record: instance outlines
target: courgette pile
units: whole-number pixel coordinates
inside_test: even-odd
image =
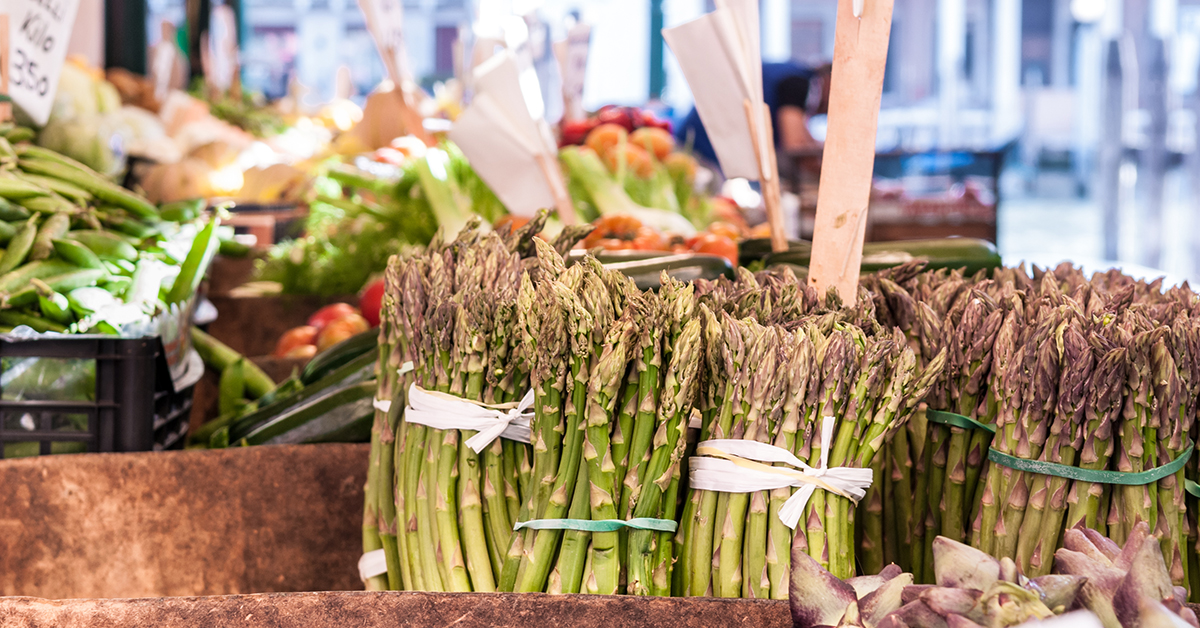
[[[219,416],[203,425],[190,437],[194,447],[224,448],[232,444],[247,445],[335,442],[364,442],[369,439],[374,412],[375,364],[377,356],[378,330],[369,330],[348,339],[317,356],[305,368],[277,386],[254,364],[217,340],[197,329],[193,331],[193,341],[207,363],[221,371],[219,386]]]
[[[953,237],[949,238],[883,242],[868,242],[864,244],[861,272],[870,273],[914,261],[925,262],[927,269],[964,269],[964,274],[971,275],[983,269],[992,269],[1000,266],[1001,258],[994,244],[981,239]],[[786,252],[772,253],[769,239],[753,239],[740,243],[740,263],[748,266],[760,261],[766,266],[785,264],[798,268],[808,268],[811,259],[812,247],[811,242],[798,240],[789,241],[789,248]]]

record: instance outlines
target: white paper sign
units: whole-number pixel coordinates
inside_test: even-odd
[[[482,179],[491,187],[510,212],[522,216],[531,216],[539,209],[555,207],[555,196],[539,160],[556,159],[557,150],[548,126],[541,117],[541,98],[536,76],[531,70],[521,71],[512,52],[504,51],[478,66],[475,77],[476,95],[468,108],[459,116],[449,134],[450,139],[458,145]]]
[[[770,171],[767,148],[772,140],[767,134],[764,115],[758,8],[755,0],[718,0],[716,11],[679,26],[663,30],[664,39],[675,54],[694,95],[695,105],[726,176],[758,180],[761,171]],[[756,155],[744,106],[746,100],[750,101],[760,139],[760,151]]]
[[[562,69],[563,83],[563,93],[565,105],[565,118],[569,120],[581,120],[587,117],[583,107],[583,96],[591,32],[591,27],[579,21],[569,28],[565,40],[556,44]]]
[[[49,118],[80,0],[6,0],[0,3],[0,11],[8,12],[10,25],[9,94],[15,104],[27,114],[36,125],[44,125]]]
[[[368,27],[380,50],[381,55],[386,55],[390,57],[383,60],[390,73],[394,69],[402,81],[412,80],[408,66],[403,28],[404,24],[403,4],[401,0],[359,0],[360,7],[364,14]]]
[[[211,13],[208,43],[212,67],[209,69],[208,79],[211,85],[221,92],[227,92],[233,87],[233,80],[238,68],[237,18],[229,5],[221,5],[213,8]]]

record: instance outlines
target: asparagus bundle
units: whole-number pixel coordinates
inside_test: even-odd
[[[772,445],[816,468],[837,467],[866,468],[889,432],[901,426],[941,369],[945,356],[939,356],[923,373],[917,370],[915,356],[900,333],[869,335],[861,328],[838,320],[833,312],[771,326],[723,313],[719,317],[703,306],[709,321],[710,378],[700,441],[743,440]],[[780,520],[780,510],[795,491],[795,486],[742,493],[692,488],[678,542],[683,571],[676,588],[678,594],[784,598],[792,533]],[[808,500],[794,543],[837,573],[853,573],[855,561],[854,523],[850,499],[816,490]]]
[[[440,591],[495,590],[522,490],[530,489],[527,446],[508,440],[494,439],[478,453],[468,442],[477,433],[466,429],[440,429],[403,419],[408,385],[510,410],[528,388],[531,353],[523,350],[524,340],[516,332],[521,286],[533,247],[532,237],[545,224],[543,215],[515,233],[483,235],[471,224],[451,243],[434,242],[424,255],[393,259],[386,274],[387,288],[381,319],[380,357],[378,363],[379,395],[369,471],[364,528],[364,548],[383,549],[388,562],[388,588]],[[385,584],[376,577],[367,586],[381,589]]]
[[[1138,473],[1160,469],[1189,455],[1197,395],[1195,295],[1185,288],[1162,291],[1159,283],[1137,282],[1115,271],[1087,278],[1067,264],[1051,271],[999,268],[991,279],[965,278],[953,272],[916,273],[903,267],[866,280],[882,324],[901,328],[925,359],[943,347],[949,352],[948,368],[927,399],[929,412],[919,414],[886,445],[890,454],[876,471],[885,483],[864,501],[860,516],[896,522],[894,526],[868,526],[882,531],[883,554],[913,572],[919,583],[931,581],[931,540],[939,534],[974,545],[996,556],[1010,557],[1032,576],[1049,573],[1052,553],[1060,546],[1064,531],[1082,521],[1122,542],[1139,520],[1149,523],[1161,536],[1171,575],[1181,585],[1190,570],[1183,549],[1191,531],[1184,500],[1184,470],[1168,466],[1166,476],[1128,485],[1112,485],[1113,478],[1087,472]],[[875,537],[864,535],[859,544],[867,569],[882,567]]]

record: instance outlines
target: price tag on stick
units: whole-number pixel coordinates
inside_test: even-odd
[[[824,149],[809,280],[822,293],[830,287],[835,287],[845,302],[852,303],[856,297],[873,172],[876,136],[893,9],[893,0],[839,0],[826,141]]]
[[[408,67],[403,28],[403,6],[400,0],[359,0],[360,7],[389,77],[393,82],[401,117],[408,132],[419,138],[428,146],[432,146],[436,143],[432,136],[425,130],[421,116],[416,110],[411,91],[412,81]]]
[[[10,53],[9,22],[9,14],[0,14],[0,92],[5,98],[0,104],[0,121],[7,121],[13,118],[12,102],[8,98],[10,69],[8,61]]]
[[[7,68],[8,93],[15,105],[25,112],[37,126],[45,125],[49,117],[80,0],[58,0],[51,2],[40,0],[9,0],[1,5],[7,9],[10,24],[4,29],[8,39],[8,54],[4,61]]]

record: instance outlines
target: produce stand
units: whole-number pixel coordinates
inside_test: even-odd
[[[544,626],[568,626],[672,628],[731,627],[762,628],[789,628],[792,624],[787,602],[743,600],[642,598],[607,596],[553,596],[538,594],[464,594],[343,592],[229,596],[223,597],[52,601],[28,598],[0,598],[0,622],[21,626],[54,626],[62,628],[182,628],[198,625],[255,628],[331,628],[345,626],[384,628],[400,625],[409,626],[480,628],[538,628]]]
[[[354,566],[361,551],[360,532],[366,445],[332,444],[328,445],[239,448],[228,450],[40,457],[0,462],[0,509],[0,595],[57,598],[192,596],[304,591],[353,590],[361,588]]]

